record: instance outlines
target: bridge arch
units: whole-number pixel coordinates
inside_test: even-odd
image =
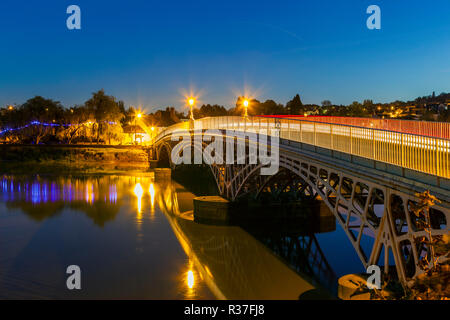
[[[300,178],[303,183],[301,192],[321,199],[333,213],[349,239],[364,266],[380,264],[380,257],[384,263],[385,272],[389,271],[390,257],[393,257],[397,274],[400,280],[405,283],[422,272],[419,266],[424,248],[416,245],[415,239],[426,236],[425,231],[417,228],[411,215],[411,208],[419,200],[410,191],[393,187],[361,172],[356,172],[346,168],[341,168],[314,158],[307,154],[303,155],[284,150],[280,155],[279,167]],[[217,184],[220,193],[229,199],[234,200],[250,191],[248,184],[253,179],[253,185],[258,186],[257,195],[276,177],[258,175],[262,164],[229,165],[219,164],[209,165]],[[447,232],[450,219],[450,212],[442,206],[437,205],[435,211],[439,212],[445,225],[443,230],[434,229],[432,235],[441,235]],[[167,150],[172,150],[171,144],[162,139],[156,145],[165,143]],[[368,245],[364,245],[368,236],[372,239]],[[203,143],[200,152],[207,144]],[[195,148],[196,144],[188,146]],[[160,146],[158,153],[162,150]]]
[[[422,272],[418,264],[427,248],[415,247],[413,239],[424,235],[423,230],[411,231],[411,214],[407,205],[418,201],[415,197],[357,177],[326,166],[322,166],[316,163],[310,163],[306,161],[300,161],[295,165],[288,161],[280,162],[280,168],[288,171],[301,179],[303,184],[301,192],[308,196],[322,200],[334,215],[350,241],[365,268],[371,265],[377,265],[384,264],[385,273],[391,272],[390,265],[395,263],[396,273],[400,280],[405,283]],[[222,171],[238,172],[230,177],[223,194],[230,196],[234,200],[249,191],[244,186],[253,178],[259,179],[257,193],[261,192],[272,180],[276,180],[278,175],[264,177],[259,175],[259,170],[263,165],[248,165],[235,168],[222,167]],[[402,200],[405,205],[401,205],[402,215],[398,214],[398,198]],[[444,217],[443,221],[447,223],[448,219],[443,212],[439,211]],[[215,177],[218,184],[224,178]],[[442,234],[442,230],[437,230],[436,234]],[[403,215],[404,221],[399,220]]]
[[[170,145],[167,142],[163,141],[157,145],[156,148],[156,158],[158,162],[158,167],[164,167],[173,168],[174,166],[171,160],[171,153],[172,149]]]

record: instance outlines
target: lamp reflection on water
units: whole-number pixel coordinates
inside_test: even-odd
[[[137,198],[137,220],[139,226],[142,221],[142,203],[143,189],[140,183],[135,184],[134,193]]]
[[[193,289],[195,283],[194,274],[192,270],[189,270],[187,273],[187,285],[189,289]]]
[[[155,190],[154,185],[155,184],[151,183],[149,188],[149,192],[151,201],[151,207],[152,211],[154,210],[155,194]]]
[[[134,193],[136,196],[138,201],[137,204],[138,213],[141,213],[141,202],[143,194],[143,189],[140,183],[137,183],[134,189]]]
[[[112,177],[102,178],[100,183],[95,179],[82,180],[75,178],[58,177],[54,178],[43,177],[37,176],[27,180],[6,175],[0,176],[0,193],[3,201],[22,201],[29,202],[35,205],[53,202],[77,202],[81,201],[91,205],[95,202],[101,199],[112,204],[117,203],[117,191],[116,178]],[[101,185],[108,185],[108,188],[102,188]]]
[[[149,190],[151,204],[151,208],[150,212],[151,216],[151,219],[154,219],[155,215],[155,193],[156,195],[154,184],[152,183],[150,183]]]
[[[195,284],[196,286],[195,275],[196,275],[193,262],[192,260],[189,260],[188,270],[185,274],[185,286],[186,284],[185,290],[183,290],[185,293],[184,299],[193,299],[195,296]]]
[[[92,204],[94,202],[95,198],[94,191],[94,187],[92,183],[87,183],[86,186],[86,192],[85,196],[86,202]]]

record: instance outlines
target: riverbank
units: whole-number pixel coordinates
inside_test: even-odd
[[[0,173],[27,173],[35,171],[41,173],[77,173],[75,172],[90,173],[96,172],[103,173],[115,173],[123,171],[142,171],[149,168],[149,159],[147,150],[141,147],[127,146],[82,145],[0,145]]]

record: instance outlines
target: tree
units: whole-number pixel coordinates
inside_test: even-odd
[[[357,101],[354,101],[351,105],[347,107],[347,116],[356,117],[365,117],[369,116],[369,113],[367,109]]]
[[[325,100],[321,102],[322,107],[331,107],[332,105],[331,101],[329,100]]]
[[[19,109],[21,126],[28,126],[22,131],[25,135],[25,137],[30,137],[35,144],[39,144],[43,138],[47,136],[50,132],[54,131],[54,128],[58,123],[63,112],[63,108],[60,102],[49,99],[46,99],[40,96],[36,96],[23,104]]]
[[[69,109],[64,110],[63,117],[64,123],[69,124],[60,128],[59,133],[60,139],[66,143],[71,144],[75,138],[80,137],[88,138],[91,132],[90,128],[95,119],[93,113],[88,110],[85,106],[76,106]]]
[[[216,104],[212,105],[208,104],[206,105],[202,105],[199,111],[200,117],[207,117],[224,116],[228,115],[228,113],[226,109],[222,106]]]
[[[294,115],[299,114],[303,114],[304,112],[304,110],[302,102],[300,98],[299,94],[296,94],[293,99],[288,102],[287,103],[286,105],[287,113],[290,114]]]
[[[86,101],[85,105],[89,111],[93,113],[96,120],[97,130],[97,143],[100,139],[100,135],[105,135],[105,142],[107,138],[109,142],[112,136],[110,133],[111,129],[114,129],[110,126],[120,125],[120,121],[124,118],[124,114],[120,111],[123,109],[123,105],[119,102],[116,101],[115,97],[106,95],[103,89],[102,89],[97,92],[93,94],[92,98],[90,100]]]

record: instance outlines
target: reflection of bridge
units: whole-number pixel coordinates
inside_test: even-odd
[[[426,254],[426,246],[416,244],[416,238],[427,236],[425,230],[416,224],[412,208],[418,200],[414,193],[428,190],[443,202],[431,209],[432,235],[447,234],[450,215],[450,124],[437,123],[424,125],[420,122],[403,122],[348,118],[314,117],[292,119],[279,117],[219,117],[202,119],[187,123],[181,123],[167,128],[155,137],[153,152],[158,160],[165,158],[169,160],[174,143],[171,139],[172,134],[179,136],[189,136],[189,142],[200,135],[205,142],[231,135],[224,130],[234,130],[233,134],[245,138],[247,150],[264,142],[263,136],[279,137],[279,174],[272,176],[262,176],[259,171],[265,166],[260,163],[253,163],[247,158],[244,164],[224,164],[212,163],[210,167],[222,195],[232,200],[252,191],[260,192],[265,189],[283,185],[283,191],[296,191],[313,198],[321,199],[332,211],[347,235],[365,267],[374,264],[384,265],[387,273],[389,264],[389,257],[392,253],[399,278],[403,283],[420,272],[418,264]],[[207,143],[193,143],[184,147],[205,149]],[[239,137],[232,139],[236,151]],[[273,149],[276,139],[266,144]]]
[[[192,207],[193,195],[171,183],[164,185],[160,185],[155,200],[161,211],[165,214],[184,250],[210,289],[218,299],[297,299],[303,294],[320,287],[317,282],[321,283],[328,287],[334,286],[336,281],[334,273],[328,264],[313,234],[274,232],[259,234],[263,244],[239,227],[231,226],[215,226],[199,224],[192,220],[192,211],[183,211]],[[274,252],[292,266],[298,274],[271,253]]]

